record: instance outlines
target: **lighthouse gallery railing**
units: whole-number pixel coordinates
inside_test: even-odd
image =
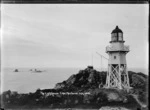
[[[111,51],[126,51],[126,52],[130,51],[129,46],[125,45],[123,47],[119,47],[107,46],[106,48],[106,52]]]

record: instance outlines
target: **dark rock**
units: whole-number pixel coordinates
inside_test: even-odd
[[[66,83],[69,85],[73,84],[74,83],[76,79],[75,75],[71,75],[68,79],[67,81],[66,79]]]
[[[65,84],[61,83],[57,83],[55,87],[53,88],[56,89],[60,89],[65,87]]]
[[[19,72],[18,69],[15,69],[14,72]]]

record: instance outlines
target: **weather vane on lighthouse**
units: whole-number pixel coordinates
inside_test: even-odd
[[[120,30],[118,26],[116,26],[116,28],[112,31],[111,35],[111,39],[110,43],[111,45],[106,47],[106,52],[109,56],[108,65],[108,70],[106,82],[106,87],[108,88],[112,88],[125,89],[130,87],[129,83],[129,79],[128,75],[126,59],[126,55],[129,51],[129,46],[125,46],[124,43],[125,41],[123,39],[123,33],[121,29]]]

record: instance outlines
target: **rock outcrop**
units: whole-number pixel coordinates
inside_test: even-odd
[[[72,75],[66,80],[60,83],[57,83],[54,88],[57,89],[63,89],[63,88],[67,89],[76,88],[76,90],[87,90],[93,88],[91,89],[98,88],[99,88],[100,83],[101,84],[105,84],[106,80],[106,72],[99,72],[92,68],[89,67],[84,70],[80,70],[77,74]]]
[[[55,85],[55,89],[62,89],[64,88],[70,90],[68,89],[72,89],[71,88],[76,91],[77,90],[85,91],[91,89],[99,88],[104,86],[106,81],[106,75],[107,73],[103,71],[101,72],[100,72],[96,70],[91,67],[89,67],[83,70],[81,70],[76,74],[72,75],[66,80],[60,83],[58,83]],[[129,78],[130,86],[134,88],[135,89],[139,89],[143,91],[146,91],[148,86],[148,76],[142,73],[137,73],[130,71],[127,73],[129,74]],[[75,89],[72,88],[77,88]]]

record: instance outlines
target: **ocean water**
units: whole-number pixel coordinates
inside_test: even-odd
[[[43,89],[45,89],[54,88],[55,84],[56,84],[63,81],[67,79],[73,74],[77,74],[81,68],[37,68],[37,70],[40,70],[44,72],[38,72],[40,73],[30,71],[30,69],[34,69],[32,68],[16,68],[20,71],[18,72],[14,72],[15,68],[3,68],[1,72],[1,86],[2,92],[5,91],[9,90],[13,91],[17,91],[19,93],[24,93],[35,92],[38,88]],[[147,71],[140,69],[128,69],[135,72],[143,72],[145,73]],[[82,68],[82,70],[84,69],[86,68]],[[98,70],[99,72],[99,69],[95,69]]]
[[[1,74],[1,86],[2,92],[7,90],[16,91],[19,93],[24,93],[35,92],[38,88],[43,89],[47,89],[52,88],[54,87],[56,83],[61,82],[69,78],[72,74],[76,74],[81,69],[75,68],[44,68],[36,69],[44,72],[33,72],[29,70],[32,68],[16,68],[20,71],[18,72],[14,72],[15,69],[11,68],[4,68],[6,69],[2,69]]]

